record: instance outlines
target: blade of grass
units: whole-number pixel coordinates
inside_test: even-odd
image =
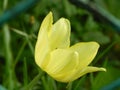
[[[81,78],[77,83],[75,87],[74,85],[74,90],[78,90],[80,87],[81,84],[81,87],[84,82],[85,84],[86,76],[86,75],[82,77]]]
[[[13,75],[14,77],[13,73],[13,69],[12,66],[13,60],[11,48],[10,43],[10,33],[8,27],[8,26],[6,23],[3,27],[4,36],[4,40],[5,52],[6,66],[6,74],[5,81],[7,82],[7,88],[8,86],[9,90],[13,90],[14,88],[14,80]],[[6,81],[6,80],[7,80],[8,81]]]
[[[44,72],[41,72],[36,76],[34,78],[28,85],[21,89],[22,90],[31,90],[33,87],[44,74]]]
[[[100,60],[105,54],[109,52],[109,50],[119,41],[115,41],[111,43],[100,55],[96,58],[92,64],[94,65],[94,64],[98,62],[98,60]]]
[[[24,79],[23,77],[24,82],[24,86],[26,86],[28,83],[28,76],[27,69],[27,65],[26,58],[24,58],[24,64],[23,71],[23,75]]]
[[[26,40],[31,51],[34,56],[34,48],[29,38],[30,37],[26,37]]]
[[[44,87],[44,90],[49,90],[49,83],[48,85],[46,78],[45,80],[45,76],[44,76],[40,79],[42,79],[42,83]]]
[[[14,28],[10,28],[11,30],[20,35],[26,37],[28,36],[28,34],[20,30]]]
[[[93,84],[94,82],[94,78],[93,73],[90,73],[90,85],[91,83],[90,88],[92,89]]]
[[[57,87],[55,80],[49,76],[48,77],[48,81],[49,87],[50,89],[48,90],[58,90]]]
[[[72,82],[69,82],[66,88],[68,90],[72,90]]]
[[[15,67],[18,62],[23,51],[27,43],[28,42],[24,41],[17,55],[13,64],[13,68],[15,68]]]
[[[13,28],[10,29],[12,30],[16,33],[20,35],[25,37],[29,47],[33,55],[34,55],[34,48],[30,40],[30,35],[29,35],[26,33],[17,29]],[[35,36],[32,37],[35,38]],[[24,28],[24,27],[23,26],[23,28]]]

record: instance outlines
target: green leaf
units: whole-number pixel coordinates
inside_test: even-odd
[[[108,66],[106,67],[107,71],[108,72],[100,72],[95,78],[93,82],[92,90],[101,90],[99,89],[109,84],[115,80],[119,78],[120,74],[120,70],[119,69],[112,66]]]

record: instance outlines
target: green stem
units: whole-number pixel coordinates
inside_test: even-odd
[[[27,69],[27,65],[26,58],[24,58],[24,63],[23,74],[24,80],[23,78],[24,82],[24,86],[26,86],[28,83],[28,76]]]
[[[28,45],[33,55],[34,55],[34,48],[30,40],[29,41],[29,37],[26,37],[26,41],[28,42]]]
[[[44,73],[45,72],[42,72],[38,74],[27,86],[23,89],[21,90],[31,90],[32,88],[38,81]]]
[[[8,25],[4,25],[3,27],[4,39],[5,52],[6,66],[6,75],[5,80],[7,80],[7,84],[6,82],[7,85],[6,86],[10,89],[8,90],[13,90],[14,86],[13,73],[12,63],[13,61],[11,49],[10,44],[10,33],[8,27]]]
[[[66,88],[68,90],[72,90],[72,82],[69,82]]]
[[[12,66],[13,60],[11,48],[10,43],[10,34],[9,29],[7,24],[6,23],[3,27],[4,41],[4,49],[5,53],[6,65],[6,73],[4,77],[6,87],[10,90],[14,90],[14,86],[15,82],[13,77],[14,77],[13,69]],[[9,0],[4,0],[3,5],[3,11],[5,11],[7,7],[8,1]]]
[[[27,43],[28,42],[24,41],[19,51],[15,60],[13,64],[13,68],[15,68],[17,63],[18,63],[18,62],[23,51]]]
[[[97,57],[93,63],[93,65],[99,60],[107,53],[109,52],[109,50],[119,41],[115,41],[113,42],[105,49],[103,53],[102,53]]]

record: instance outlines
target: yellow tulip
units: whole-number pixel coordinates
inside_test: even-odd
[[[70,35],[71,31],[70,24],[69,20],[64,18],[59,19],[54,25],[53,23],[53,19],[52,12],[50,12],[45,18],[42,23],[39,31],[37,40],[35,48],[35,61],[38,66],[44,71],[47,73],[53,78],[58,81],[63,82],[70,82],[77,79],[85,74],[92,72],[101,71],[106,71],[106,69],[104,68],[100,68],[96,67],[88,66],[94,58],[96,56],[99,46],[99,44],[95,42],[81,42],[76,44],[72,46],[70,46]]]

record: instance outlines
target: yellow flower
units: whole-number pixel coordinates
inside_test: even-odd
[[[45,18],[42,23],[39,31],[37,40],[35,48],[35,60],[38,66],[56,80],[62,82],[70,82],[77,79],[85,74],[92,72],[99,71],[106,71],[106,69],[104,68],[100,68],[96,67],[88,66],[94,58],[95,57],[99,47],[99,44],[95,42],[81,42],[76,44],[72,46],[70,46],[70,23],[68,19],[62,18],[58,20],[54,25],[53,22],[53,17],[51,11]]]

